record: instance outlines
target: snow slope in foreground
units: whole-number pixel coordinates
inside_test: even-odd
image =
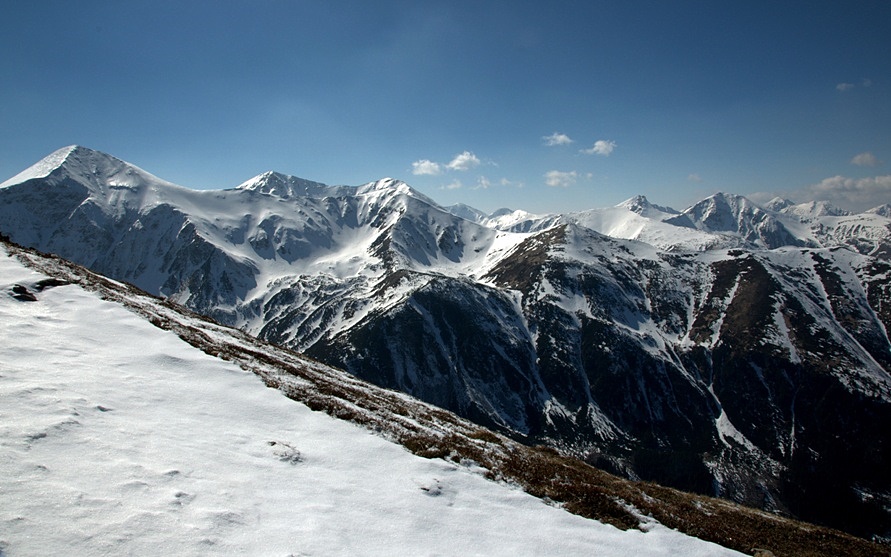
[[[70,284],[41,291],[36,302],[18,301],[11,296],[13,284],[33,285],[44,277],[23,267],[0,250],[0,556],[28,555],[396,555],[740,555],[654,524],[648,532],[624,531],[566,513],[508,486],[488,481],[468,467],[417,457],[387,440],[289,400],[237,366],[204,354],[115,304]]]

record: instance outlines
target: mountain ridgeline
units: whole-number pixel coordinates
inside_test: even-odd
[[[717,194],[680,213],[637,197],[615,207],[561,215],[541,215],[505,210],[489,215],[465,206],[443,207],[397,180],[387,179],[360,186],[329,186],[275,173],[265,173],[231,190],[199,191],[178,187],[113,157],[81,147],[68,146],[0,185],[0,231],[17,243],[56,254],[268,340],[300,351],[379,385],[403,391],[531,443],[546,444],[619,474],[726,498],[870,537],[891,539],[891,453],[887,432],[891,430],[891,223],[887,206],[855,215],[821,204],[798,205],[779,198],[761,207],[740,196]]]

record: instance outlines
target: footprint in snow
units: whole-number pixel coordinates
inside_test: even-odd
[[[267,444],[273,448],[273,454],[279,458],[279,460],[293,464],[297,464],[303,461],[303,457],[300,451],[288,443],[279,441],[268,441]]]
[[[433,497],[437,497],[443,494],[441,485],[437,483],[431,486],[422,486],[421,489],[423,491],[429,496]]]
[[[38,441],[45,439],[52,435],[54,436],[59,433],[63,433],[72,427],[80,425],[80,422],[74,419],[67,419],[52,425],[43,430],[25,435],[26,450],[30,450],[33,445]]]
[[[182,507],[187,505],[195,499],[195,495],[180,491],[177,491],[174,495],[171,504],[178,507]]]
[[[457,495],[456,491],[437,478],[433,478],[432,481],[423,484],[419,484],[419,487],[424,494],[430,497],[444,497],[444,501],[447,506],[452,506]]]

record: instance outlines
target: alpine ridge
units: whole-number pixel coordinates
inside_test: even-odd
[[[173,185],[111,156],[78,146],[62,149],[0,185],[0,231],[20,244],[57,254],[114,279],[130,283],[271,342],[292,348],[385,387],[398,389],[527,442],[546,444],[629,478],[651,480],[836,527],[868,538],[891,539],[891,456],[886,436],[891,427],[891,221],[882,207],[856,216],[828,207],[774,200],[764,208],[732,194],[717,194],[681,212],[636,197],[615,207],[558,215],[539,215],[506,209],[490,216],[466,206],[442,207],[399,180],[386,179],[359,186],[329,186],[269,171],[229,190],[197,191]]]

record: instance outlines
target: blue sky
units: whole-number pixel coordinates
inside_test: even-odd
[[[477,2],[341,1],[60,1],[6,2],[0,20],[0,180],[8,178],[61,146],[79,144],[113,154],[177,184],[195,188],[228,188],[271,169],[330,184],[356,185],[387,176],[402,179],[444,205],[461,202],[489,211],[506,206],[535,212],[568,211],[613,205],[637,193],[679,210],[719,190],[765,200],[776,193],[800,201],[826,199],[846,208],[861,209],[891,201],[891,0],[748,2],[683,1]]]

